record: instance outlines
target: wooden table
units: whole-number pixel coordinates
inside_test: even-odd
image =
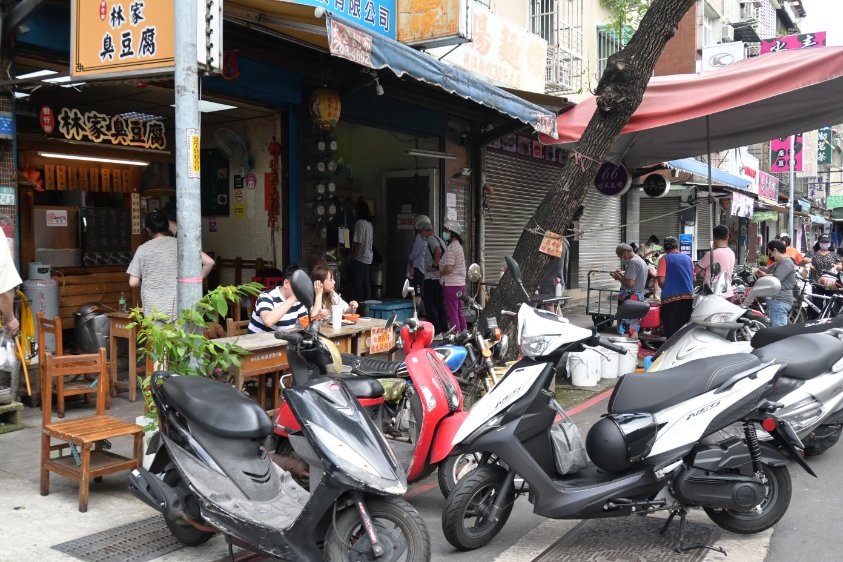
[[[235,343],[247,351],[247,355],[241,358],[241,366],[232,368],[235,379],[235,388],[240,389],[245,378],[269,374],[284,370],[289,367],[285,342],[276,338],[273,331],[268,333],[250,334],[221,338],[213,340],[221,345]],[[341,352],[353,353],[360,355],[368,353],[370,348],[370,336],[373,328],[383,328],[387,322],[381,319],[359,318],[355,324],[342,326],[339,330],[333,330],[330,324],[322,323],[320,332],[334,342]],[[278,389],[273,386],[273,408],[278,406]],[[265,393],[261,392],[260,400]]]
[[[111,396],[116,396],[117,387],[128,387],[129,401],[135,401],[137,397],[137,327],[129,328],[128,325],[133,322],[128,313],[108,313],[109,321],[110,354],[111,388]],[[128,383],[118,381],[117,338],[127,338],[129,348],[128,353]]]

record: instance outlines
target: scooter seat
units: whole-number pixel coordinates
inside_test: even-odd
[[[758,331],[749,342],[754,350],[796,335],[822,333],[834,328],[843,328],[843,314],[831,319],[816,320],[795,324],[790,324],[783,326],[766,328]]]
[[[332,377],[343,381],[354,396],[358,398],[378,398],[384,396],[384,388],[378,380],[369,376],[349,375],[335,375]]]
[[[233,439],[262,438],[273,432],[273,425],[269,416],[255,402],[244,396],[229,385],[199,376],[175,376],[167,379],[160,389],[168,403],[190,422],[216,436]]]
[[[831,370],[832,366],[843,358],[843,341],[833,336],[821,333],[809,335],[805,334],[793,336],[757,349],[751,353],[763,361],[774,361],[785,366],[781,371],[781,376],[797,379],[808,380]]]
[[[351,367],[352,371],[356,374],[377,378],[392,378],[397,377],[397,373],[404,363],[399,362],[382,360],[369,357],[365,357],[344,353],[341,354],[343,365]]]
[[[735,375],[753,369],[761,364],[760,360],[752,354],[745,353],[699,359],[662,371],[634,373],[622,375],[615,387],[608,406],[608,411],[613,414],[630,413],[653,413],[712,390]]]

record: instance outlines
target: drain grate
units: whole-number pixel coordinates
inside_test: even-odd
[[[53,546],[51,548],[74,557],[90,562],[144,562],[180,549],[184,546],[170,532],[162,516],[155,516],[150,518],[131,523]]]
[[[698,549],[682,554],[674,552],[674,547],[678,538],[678,518],[673,521],[664,536],[659,533],[666,519],[653,517],[635,517],[629,516],[607,519],[585,520],[572,529],[535,559],[533,562],[582,562],[614,560],[633,562],[655,561],[660,562],[701,562],[710,551],[706,549]],[[685,544],[702,544],[713,545],[720,534],[717,526],[688,522],[685,533]]]

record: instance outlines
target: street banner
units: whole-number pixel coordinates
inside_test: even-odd
[[[738,41],[727,43],[721,43],[713,45],[704,46],[702,50],[702,72],[718,69],[738,61],[744,60],[745,56],[744,51],[745,47],[743,41]]]
[[[796,134],[794,144],[794,152],[792,156],[790,153],[791,147],[790,140],[790,136],[771,140],[771,164],[770,171],[776,173],[783,173],[790,172],[791,168],[790,160],[793,160],[793,169],[796,171],[802,171],[802,156],[803,134]]]
[[[778,191],[779,179],[763,171],[758,172],[759,187],[758,194],[760,199],[762,199],[772,203],[777,203],[778,195]]]
[[[749,196],[733,192],[731,202],[731,216],[734,216],[751,219],[753,215],[754,199]]]

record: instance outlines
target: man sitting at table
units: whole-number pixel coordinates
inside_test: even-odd
[[[282,281],[278,286],[269,291],[261,293],[256,302],[248,329],[250,333],[258,333],[276,331],[290,331],[295,329],[298,319],[308,314],[305,306],[297,300],[292,290],[290,280],[293,273],[301,268],[296,264],[292,264],[285,267],[281,275]]]

